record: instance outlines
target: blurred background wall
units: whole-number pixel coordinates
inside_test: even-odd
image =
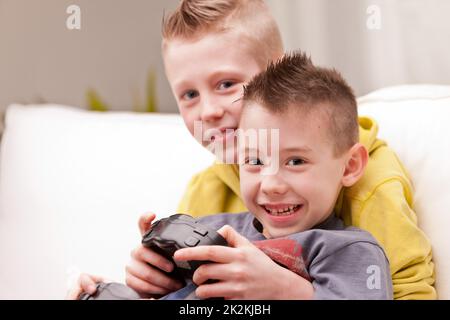
[[[160,51],[160,30],[163,11],[174,8],[178,0],[37,0],[0,0],[0,109],[13,102],[30,103],[45,101],[86,107],[86,92],[91,86],[113,110],[131,110],[134,95],[144,100],[146,79],[149,69],[154,68],[157,74],[157,85],[158,101],[161,111],[175,113],[177,109],[165,78]],[[66,26],[66,20],[71,15],[66,13],[66,9],[74,3],[81,8],[81,30],[69,30]]]
[[[281,28],[287,51],[300,48],[310,53],[315,63],[334,67],[342,72],[359,96],[379,88],[392,85],[422,83],[439,84],[450,84],[450,1],[445,0],[267,0]]]
[[[177,109],[165,77],[160,52],[160,28],[163,12],[173,10],[178,0],[11,0],[0,0],[0,112],[13,102],[26,103],[48,102],[87,107],[86,92],[92,87],[112,110],[131,110],[138,100],[145,101],[146,80],[149,70],[155,70],[158,111],[175,113]],[[319,64],[334,67],[341,71],[359,96],[385,86],[410,83],[450,84],[450,0],[267,0],[280,26],[287,50],[302,49],[311,54],[313,61]],[[66,10],[73,3],[81,8],[81,30],[68,30],[66,26],[67,15]]]

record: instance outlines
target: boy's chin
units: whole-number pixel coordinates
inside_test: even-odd
[[[292,226],[294,225],[283,227],[278,227],[271,225],[269,226],[263,226],[263,235],[267,238],[280,238],[289,236],[293,234],[307,230],[303,227],[298,225]]]
[[[273,228],[269,227],[269,228],[264,227],[263,230],[263,235],[268,239],[280,238],[288,236],[294,233],[296,233],[287,229],[277,228]]]

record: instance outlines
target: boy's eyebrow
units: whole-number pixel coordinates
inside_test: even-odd
[[[282,151],[293,153],[296,152],[300,152],[307,153],[312,152],[312,149],[310,147],[306,146],[301,146],[303,147],[291,147],[282,149]]]
[[[243,76],[243,72],[242,71],[238,69],[234,69],[230,67],[231,68],[228,68],[217,70],[213,72],[210,74],[210,78],[214,78],[213,79],[225,77],[226,78],[231,76],[232,77],[241,77]]]
[[[173,86],[175,90],[176,91],[180,91],[181,89],[185,90],[189,87],[189,83],[186,81],[181,81],[179,82],[175,82]]]

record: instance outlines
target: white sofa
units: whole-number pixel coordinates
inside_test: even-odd
[[[137,216],[149,210],[157,213],[159,218],[173,213],[190,177],[213,162],[213,157],[191,138],[178,115],[163,115],[135,114],[122,112],[96,113],[73,108],[53,105],[31,106],[12,105],[7,109],[5,130],[1,144],[0,161],[0,299],[62,299],[68,287],[80,271],[98,274],[120,281],[124,280],[124,267],[129,258],[129,251],[138,244],[140,239],[137,227]],[[386,139],[396,151],[411,174],[416,188],[415,205],[420,225],[430,238],[433,245],[437,280],[436,286],[440,298],[450,299],[450,231],[450,132],[446,126],[450,115],[450,87],[422,85],[386,88],[359,99],[360,115],[372,115],[380,125],[379,136]]]

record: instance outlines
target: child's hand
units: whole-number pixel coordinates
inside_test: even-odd
[[[88,293],[88,294],[92,295],[97,291],[96,284],[102,282],[107,283],[112,281],[108,280],[101,277],[87,274],[81,274],[77,281],[67,294],[65,300],[78,300],[80,295],[84,292]]]
[[[138,292],[143,297],[150,297],[154,295],[164,295],[182,288],[182,284],[178,281],[169,277],[160,270],[164,270],[168,272],[172,271],[174,267],[172,262],[171,262],[164,257],[147,248],[142,245],[140,245],[131,252],[131,259],[126,268],[126,285]],[[156,216],[154,213],[148,213],[141,216],[139,220],[139,228],[142,236],[147,232]]]
[[[278,265],[259,249],[229,226],[224,226],[218,231],[227,241],[230,247],[216,246],[202,246],[182,249],[175,252],[174,258],[181,261],[198,260],[204,260],[216,262],[200,266],[195,272],[193,278],[194,283],[199,286],[196,291],[197,296],[201,298],[223,297],[227,299],[303,299],[312,298],[313,290],[311,283],[294,273]],[[219,282],[203,284],[210,279],[219,280]]]

